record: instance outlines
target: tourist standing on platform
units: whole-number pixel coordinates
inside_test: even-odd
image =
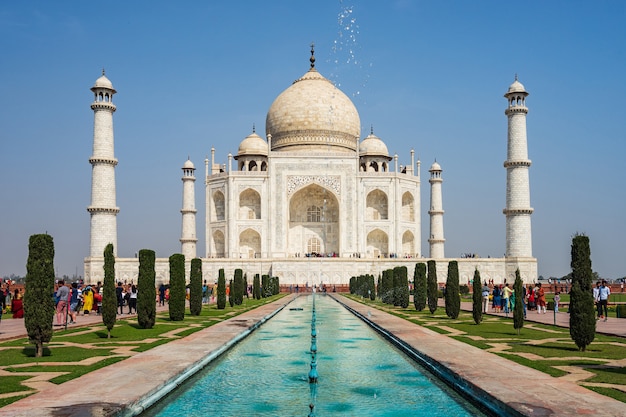
[[[482,293],[483,309],[483,313],[486,314],[488,309],[489,297],[489,295],[490,291],[486,281],[485,281],[482,287]],[[334,286],[333,288],[333,293],[334,291]]]
[[[158,289],[159,299],[159,304],[160,306],[164,306],[165,304],[165,298],[166,288],[164,284],[162,282]]]
[[[501,310],[501,301],[502,303],[501,296],[501,290],[500,288],[497,284],[493,289],[492,293],[493,297],[492,305],[494,312],[499,313]]]
[[[120,281],[117,286],[116,289],[116,294],[117,302],[119,309],[119,314],[123,314],[123,310],[124,302],[123,293],[124,291],[122,282]]]
[[[541,283],[537,283],[536,285],[535,296],[537,304],[537,314],[543,313],[545,314],[547,310],[546,303],[545,292],[541,285]]]
[[[137,294],[138,294],[136,286],[134,284],[130,286],[129,294],[130,294],[128,302],[129,312],[129,314],[132,314],[133,310],[137,313]]]
[[[528,310],[533,311],[536,307],[536,305],[535,292],[531,286],[529,286],[527,290],[528,304]]]
[[[57,300],[58,299],[56,310],[57,325],[61,326],[66,324],[67,306],[68,301],[70,293],[69,288],[65,286],[64,281],[59,279],[56,295]]]
[[[208,304],[208,287],[207,282],[205,279],[202,288],[202,304]]]
[[[94,296],[91,286],[87,286],[83,292],[83,309],[84,315],[88,315],[93,308]]]
[[[607,284],[605,280],[602,280],[602,283],[599,289],[599,294],[598,299],[599,297],[598,307],[600,314],[600,318],[603,318],[605,322],[608,320],[608,304],[610,293],[610,288],[605,284]]]
[[[597,320],[599,320],[601,315],[599,300],[599,292],[601,283],[602,282],[598,281],[596,282],[596,286],[597,287],[593,288],[593,296],[597,311]]]
[[[557,313],[559,312],[560,294],[560,292],[556,291],[554,297],[554,312]]]
[[[78,302],[79,302],[78,291],[78,285],[75,281],[71,284],[70,307],[69,312],[70,320],[70,324],[75,323],[77,318],[77,312],[79,307]]]
[[[504,311],[507,315],[510,311],[510,299],[511,295],[513,292],[508,283],[506,283],[503,292],[502,301],[503,309],[504,307]]]
[[[14,291],[14,295],[11,304],[11,311],[13,315],[13,318],[22,318],[24,317],[24,313],[22,297],[20,293],[19,294],[19,289],[15,289]]]

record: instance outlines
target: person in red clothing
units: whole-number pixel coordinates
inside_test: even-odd
[[[11,302],[11,310],[13,314],[13,318],[23,318],[24,316],[23,301],[18,289],[15,289],[14,294],[14,296]]]

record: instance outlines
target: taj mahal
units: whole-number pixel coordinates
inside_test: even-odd
[[[537,279],[537,260],[532,255],[532,245],[528,147],[526,134],[527,92],[516,76],[505,95],[508,122],[504,219],[506,226],[504,258],[445,258],[443,168],[435,161],[428,169],[430,199],[428,210],[430,221],[428,242],[422,242],[421,166],[412,149],[402,157],[389,154],[387,145],[372,131],[362,140],[359,114],[352,100],[316,69],[314,52],[312,48],[308,71],[279,94],[267,112],[264,137],[254,129],[240,143],[236,155],[229,154],[218,162],[213,148],[203,163],[205,252],[198,253],[196,194],[196,167],[189,158],[182,166],[182,214],[181,251],[188,265],[193,258],[201,258],[204,279],[211,283],[216,281],[219,269],[224,269],[228,280],[239,267],[251,279],[254,274],[278,276],[282,285],[347,285],[351,276],[370,274],[376,276],[386,269],[404,264],[412,277],[416,262],[437,261],[438,282],[446,281],[448,261],[457,260],[461,284],[468,283],[477,268],[483,280],[499,283],[512,280],[518,267],[524,281],[529,284]],[[85,280],[89,283],[103,280],[104,247],[111,242],[117,251],[117,215],[115,167],[113,115],[116,110],[113,97],[116,91],[104,72],[91,89],[95,97],[90,107],[94,112],[91,203],[87,209],[90,214],[90,253],[84,260]],[[138,258],[116,258],[116,280],[137,282]],[[169,283],[169,264],[167,256],[156,260],[156,282]]]

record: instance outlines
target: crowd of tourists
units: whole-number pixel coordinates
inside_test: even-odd
[[[515,293],[514,288],[508,283],[490,286],[485,282],[481,290],[483,299],[483,312],[487,314],[489,307],[491,301],[491,311],[497,313],[511,313],[514,309],[516,303],[521,299],[523,306],[524,316],[526,319],[527,311],[535,311],[539,314],[545,314],[547,310],[546,295],[541,283],[538,283],[534,285],[522,286],[522,292],[521,297]],[[554,310],[558,312],[560,297],[558,290],[554,297]]]

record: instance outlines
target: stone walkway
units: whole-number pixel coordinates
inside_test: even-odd
[[[233,340],[285,305],[292,297],[287,297],[207,328],[185,337],[134,355],[130,358],[58,385],[40,381],[39,392],[0,409],[0,417],[9,416],[113,416],[125,409],[140,410],[147,405],[145,398],[176,383],[177,379],[203,365],[207,357],[227,348]],[[468,379],[478,392],[488,393],[523,415],[536,416],[571,416],[578,415],[611,416],[626,416],[626,405],[583,388],[573,382],[585,376],[582,372],[571,372],[567,378],[555,378],[505,359],[389,314],[338,296],[342,301],[435,361],[450,369],[455,374]],[[0,328],[0,341],[24,336],[23,321],[21,331],[18,319],[3,321]],[[101,323],[101,318],[96,316],[80,317],[80,325]],[[494,368],[501,377],[494,378]],[[548,315],[538,315],[538,320]]]

